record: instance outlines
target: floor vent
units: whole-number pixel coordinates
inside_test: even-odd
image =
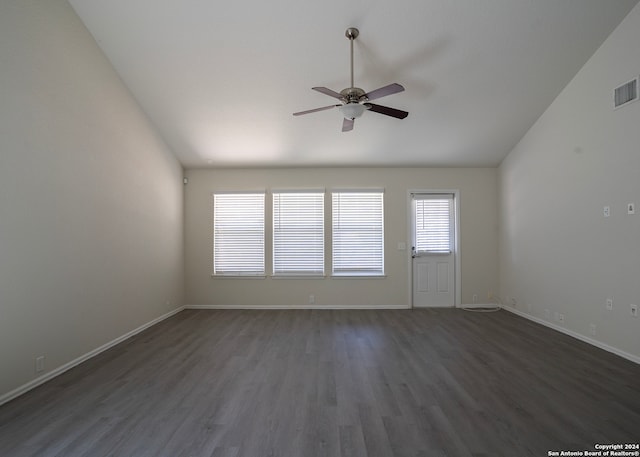
[[[636,78],[614,89],[614,109],[634,101],[638,99],[638,78]]]

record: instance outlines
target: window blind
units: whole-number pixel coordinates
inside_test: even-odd
[[[265,275],[265,250],[264,252],[265,224],[264,217],[265,193],[216,193],[214,197],[214,230],[213,265],[214,275]]]
[[[273,192],[273,275],[324,275],[324,193],[295,191],[297,192]]]
[[[332,192],[332,252],[333,256],[332,271],[334,275],[384,275],[384,235],[383,192],[359,192]]]
[[[452,198],[447,196],[429,196],[422,198],[418,197],[414,200],[415,222],[415,246],[414,248],[416,253],[450,253],[452,250],[451,240]]]

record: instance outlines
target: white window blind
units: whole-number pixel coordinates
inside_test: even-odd
[[[369,192],[352,191],[348,192],[333,192],[332,197],[332,246],[333,260],[332,271],[334,275],[384,275],[384,236],[383,191]]]
[[[214,243],[213,252],[214,275],[229,275],[233,276],[252,275],[265,275],[265,250],[264,252],[265,226],[265,193],[215,193],[214,198]]]
[[[273,275],[324,275],[324,192],[309,192],[297,191],[295,192],[273,192]]]
[[[414,196],[415,226],[415,253],[450,253],[452,250],[452,228],[451,224],[453,207],[453,200],[451,196],[442,195],[436,196],[437,195],[429,196]]]

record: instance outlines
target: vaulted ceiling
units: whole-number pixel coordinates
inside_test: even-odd
[[[150,0],[69,0],[133,95],[186,168],[244,166],[497,166],[638,0],[323,0],[166,1]],[[334,104],[337,100],[310,89],[322,85],[337,91],[349,87],[349,43],[344,31],[352,25],[361,31],[355,42],[355,85],[369,91],[396,81],[407,90],[375,101],[411,113],[404,121],[368,111],[356,121],[354,131],[341,133],[342,115],[336,108],[294,118],[293,112]]]

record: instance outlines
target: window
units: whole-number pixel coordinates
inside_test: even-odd
[[[324,275],[324,192],[300,192],[273,192],[273,275]]]
[[[421,253],[448,254],[452,251],[452,241],[453,235],[451,222],[453,211],[453,199],[451,195],[415,195],[413,202],[414,206],[415,228],[415,240],[414,253]]]
[[[213,270],[214,275],[248,276],[265,274],[265,252],[264,248],[265,230],[264,215],[265,193],[214,193],[214,227]]]
[[[332,271],[335,276],[344,275],[378,276],[384,275],[384,230],[383,199],[384,195],[382,191],[347,191],[332,193],[332,229],[333,239],[332,244],[333,260]]]
[[[272,273],[274,277],[299,276],[325,276],[325,235],[324,190],[288,190],[272,192]],[[384,276],[384,194],[382,190],[349,190],[332,192],[332,276]],[[213,276],[265,276],[265,192],[218,192],[213,194],[214,199],[213,218]]]

